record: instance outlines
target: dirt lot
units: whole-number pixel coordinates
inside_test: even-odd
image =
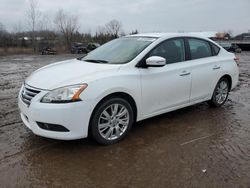
[[[250,53],[243,53],[239,56],[241,60],[240,73],[240,82],[237,88],[230,94],[228,102],[221,108],[213,109],[204,103],[169,113],[137,123],[127,138],[119,144],[104,147],[97,145],[89,139],[85,139],[74,141],[57,141],[36,136],[24,126],[20,119],[17,104],[17,95],[20,87],[25,78],[34,70],[47,64],[61,60],[73,58],[72,55],[49,56],[31,55],[26,56],[22,55],[0,57],[0,180],[0,187],[134,187],[237,187],[250,187]]]

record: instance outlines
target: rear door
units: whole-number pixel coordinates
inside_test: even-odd
[[[191,89],[190,102],[200,101],[208,99],[211,95],[217,82],[221,67],[220,63],[215,55],[216,55],[212,45],[210,42],[202,39],[196,38],[187,38],[187,43],[189,48],[191,60],[186,63],[189,63],[191,67],[192,77],[192,84]]]

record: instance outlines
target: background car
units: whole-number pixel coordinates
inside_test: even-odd
[[[51,47],[44,47],[41,51],[41,55],[54,55],[58,52],[56,50]]]
[[[88,52],[89,52],[101,46],[100,45],[99,43],[88,43],[87,48]]]
[[[242,51],[242,49],[236,44],[232,44],[230,49],[229,50],[229,51],[237,53],[241,53]]]
[[[227,42],[228,43],[223,42],[225,43],[219,43],[223,48],[230,52],[241,53],[242,52],[241,48],[238,48],[240,47],[236,44],[234,44]]]
[[[73,43],[71,47],[71,53],[74,54],[79,54],[88,53],[88,52],[87,48],[82,44],[84,43]]]
[[[71,48],[71,53],[74,54],[86,54],[95,49],[99,47],[101,45],[97,43],[88,43],[85,47],[83,43],[73,43],[72,47]]]

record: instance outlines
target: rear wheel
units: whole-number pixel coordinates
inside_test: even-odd
[[[121,98],[112,98],[106,100],[99,105],[98,105],[93,114],[91,119],[90,126],[90,130],[93,137],[98,143],[106,145],[112,144],[116,143],[122,139],[127,135],[131,128],[133,123],[134,123],[134,117],[133,110],[130,104],[125,100]]]
[[[226,101],[228,97],[230,87],[229,89],[229,83],[228,79],[224,78],[223,78],[221,79],[220,79],[216,86],[214,91],[213,94],[212,98],[209,102],[210,105],[214,107],[218,107],[223,105]]]

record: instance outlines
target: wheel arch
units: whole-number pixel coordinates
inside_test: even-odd
[[[232,85],[232,77],[228,74],[223,75],[220,79],[221,81],[222,78],[226,78],[229,82],[229,91],[231,91]]]
[[[89,122],[89,126],[90,126],[91,120],[93,116],[94,113],[99,105],[106,100],[111,99],[109,98],[119,97],[126,100],[131,106],[133,110],[134,114],[134,121],[135,123],[137,119],[138,109],[137,105],[133,97],[129,94],[125,92],[115,92],[111,93],[105,96],[97,103],[92,111]],[[90,128],[87,129],[90,130]],[[89,132],[88,135],[90,135]]]

